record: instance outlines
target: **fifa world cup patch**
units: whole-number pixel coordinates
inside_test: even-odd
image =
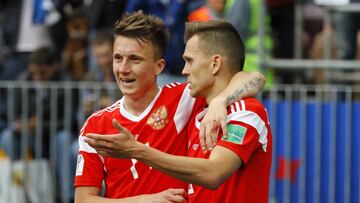
[[[242,144],[247,130],[245,127],[233,124],[227,124],[227,130],[228,132],[226,140],[223,136],[222,140],[230,142],[237,144]]]
[[[85,161],[83,157],[83,155],[79,154],[77,160],[76,172],[76,176],[81,176],[83,174],[84,162]]]

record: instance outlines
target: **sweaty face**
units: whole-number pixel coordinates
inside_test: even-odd
[[[134,99],[138,99],[145,95],[148,91],[157,88],[156,80],[156,76],[160,73],[162,68],[159,73],[159,64],[161,60],[156,61],[154,57],[154,52],[155,50],[150,43],[145,42],[131,38],[121,36],[117,36],[114,43],[113,62],[113,71],[118,85],[123,94],[130,97]]]
[[[199,39],[197,35],[191,37],[186,44],[185,50],[183,56],[185,63],[182,73],[187,79],[190,85],[191,93],[190,93],[192,97],[206,96],[213,84],[214,79],[213,78],[211,66],[211,57],[206,55],[202,52],[201,47],[199,43]]]

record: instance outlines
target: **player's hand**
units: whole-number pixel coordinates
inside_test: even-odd
[[[220,128],[221,128],[224,137],[225,136],[227,135],[226,122],[226,118],[227,114],[225,101],[219,99],[215,99],[211,101],[209,105],[208,110],[201,123],[200,128],[199,137],[201,146],[203,151],[212,150],[217,141],[218,136]]]
[[[185,197],[187,196],[187,195],[184,189],[169,189],[159,193],[146,195],[145,196],[144,194],[139,202],[144,203],[186,203],[187,201]]]
[[[131,158],[131,151],[138,143],[133,136],[130,131],[123,127],[113,118],[113,125],[119,132],[118,134],[104,135],[98,134],[94,134],[90,133],[86,135],[84,139],[86,143],[87,143],[97,151],[100,155],[104,156],[108,156],[118,158]]]

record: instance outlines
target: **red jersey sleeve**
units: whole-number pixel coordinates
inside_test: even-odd
[[[222,138],[221,139],[217,144],[217,145],[225,147],[231,150],[239,156],[244,164],[246,164],[251,157],[252,153],[258,149],[261,145],[258,141],[259,136],[255,129],[251,126],[244,123],[231,121],[233,122],[228,123],[227,125],[228,135],[226,139]]]
[[[80,132],[79,141],[79,152],[77,161],[76,174],[74,184],[75,187],[82,186],[92,186],[96,187],[101,188],[104,174],[104,167],[103,160],[101,156],[97,154],[97,152],[84,141],[84,137],[85,137],[87,133],[96,133],[93,118],[94,117],[90,117],[85,123],[83,127]]]
[[[266,111],[260,102],[253,98],[249,98],[240,101],[233,104],[228,108],[227,123],[227,128],[228,134],[226,139],[222,138],[219,140],[218,145],[228,148],[238,154],[242,161],[246,164],[256,150],[261,150],[265,153],[267,151],[268,139],[270,133],[269,124]]]

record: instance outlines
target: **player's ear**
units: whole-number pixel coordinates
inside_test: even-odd
[[[156,67],[155,71],[156,75],[160,75],[165,67],[166,62],[165,61],[163,58],[161,59],[159,59],[156,63]]]
[[[218,74],[218,73],[221,68],[223,64],[223,59],[221,55],[213,55],[211,58],[212,62],[211,64],[212,74],[214,75]]]

